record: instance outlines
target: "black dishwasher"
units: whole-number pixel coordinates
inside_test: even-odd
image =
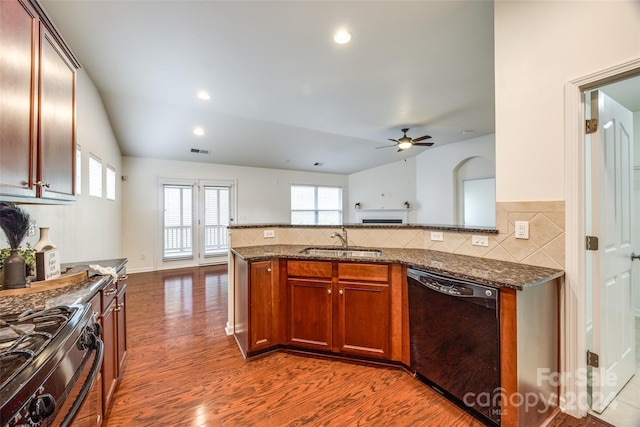
[[[500,385],[499,324],[498,299],[498,289],[440,274],[408,268],[409,327],[410,331],[411,367],[420,379],[486,424],[500,425],[500,400],[502,396]]]

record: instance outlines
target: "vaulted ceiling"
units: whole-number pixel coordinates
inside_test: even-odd
[[[416,147],[399,152],[394,147],[377,149],[402,136],[400,129],[408,127],[411,138],[431,134],[434,147],[494,133],[493,3],[489,1],[180,1],[89,1],[41,0],[43,6],[98,89],[124,155],[248,166],[348,174],[406,158],[433,148]],[[332,41],[335,31],[345,28],[352,36],[351,42],[341,45]],[[197,92],[205,90],[211,95],[209,100],[198,99]],[[195,126],[203,128],[203,136],[193,134]],[[208,150],[208,154],[192,153],[190,149]]]

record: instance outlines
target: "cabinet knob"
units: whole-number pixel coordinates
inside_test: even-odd
[[[49,182],[41,181],[37,181],[35,184],[35,185],[44,187],[48,188],[50,187],[50,183]]]
[[[339,292],[340,295],[344,295],[342,294],[344,293],[342,289],[340,289]]]
[[[273,269],[269,268],[268,267],[267,272],[271,272],[272,270]]]
[[[330,294],[332,293],[332,291],[329,287],[329,289],[327,289],[327,293]]]

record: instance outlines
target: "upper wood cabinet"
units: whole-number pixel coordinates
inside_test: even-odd
[[[44,12],[35,0],[5,0],[0,3],[0,84],[1,88],[0,105],[0,195],[9,197],[72,201],[75,197],[75,101],[76,71],[80,66]]]

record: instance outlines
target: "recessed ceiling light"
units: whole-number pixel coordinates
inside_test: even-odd
[[[210,100],[210,96],[208,92],[204,91],[199,91],[197,95],[198,98],[204,100]]]
[[[345,30],[339,30],[334,36],[334,41],[339,44],[344,44],[348,43],[351,39],[351,33]]]
[[[204,134],[204,129],[200,127],[196,127],[193,129],[193,133],[198,136],[203,136]]]

